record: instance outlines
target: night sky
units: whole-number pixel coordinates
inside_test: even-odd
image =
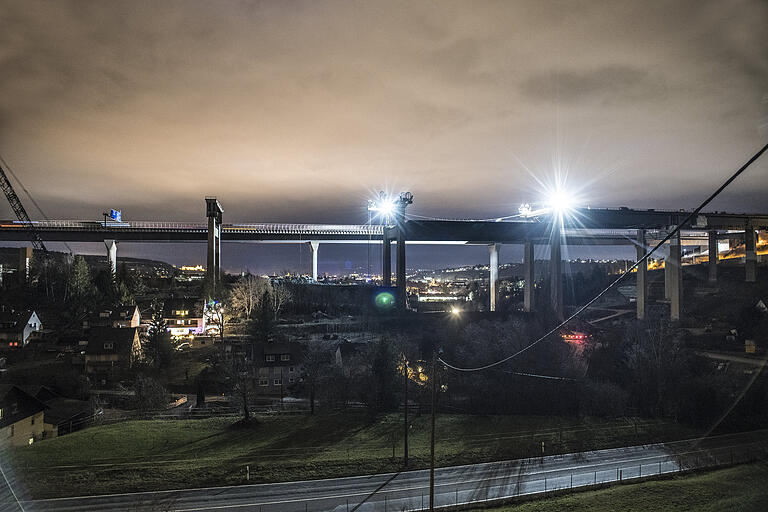
[[[768,3],[763,1],[564,2],[391,2],[62,1],[0,0],[0,152],[50,218],[97,219],[105,208],[121,208],[125,219],[204,221],[204,195],[217,195],[225,208],[225,222],[303,222],[364,223],[366,201],[377,190],[414,192],[412,213],[425,216],[483,218],[513,214],[521,202],[541,200],[544,186],[560,182],[586,205],[692,209],[768,139]],[[224,266],[230,270],[273,271],[308,264],[309,253],[292,246],[224,244]],[[763,159],[710,206],[712,210],[768,211],[768,160]],[[409,268],[487,261],[487,248],[409,248]],[[122,245],[120,254],[163,258],[175,263],[203,263],[205,245]],[[367,265],[367,247],[321,247],[321,272]],[[517,249],[505,247],[502,262],[521,257]],[[0,218],[14,217],[4,200],[0,202]],[[32,218],[41,215],[19,190]],[[79,248],[101,253],[94,244]]]

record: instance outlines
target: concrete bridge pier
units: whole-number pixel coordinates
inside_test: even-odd
[[[33,247],[21,247],[19,250],[19,254],[18,277],[20,283],[22,284],[26,283],[29,279],[30,273],[30,266],[31,260],[33,256]]]
[[[717,283],[717,269],[719,254],[717,231],[708,231],[708,281],[711,283]]]
[[[664,257],[664,299],[669,300],[671,296],[671,275],[672,269],[670,251],[670,242],[666,242],[663,246],[662,252]]]
[[[490,311],[496,311],[497,307],[499,272],[499,251],[501,244],[496,243],[489,245],[489,276],[490,284],[489,282],[490,300]]]
[[[220,283],[221,277],[221,263],[220,259],[221,247],[221,227],[223,210],[216,197],[206,197],[206,215],[208,219],[208,238],[206,278],[214,292]]]
[[[670,266],[669,274],[665,272],[665,290],[668,286],[669,291],[670,311],[670,319],[673,321],[679,321],[681,317],[682,295],[682,283],[681,238],[679,230],[670,240],[669,248],[670,252],[669,262],[665,262],[665,267]]]
[[[535,275],[534,262],[534,244],[530,241],[526,241],[524,245],[523,265],[524,267],[524,312],[533,312]]]
[[[396,290],[398,308],[402,309],[406,309],[407,294],[406,287],[407,283],[406,272],[406,247],[404,230],[402,224],[397,228],[397,241],[396,264],[396,282],[397,292]]]
[[[561,224],[556,222],[550,246],[550,274],[551,300],[552,308],[558,320],[564,320],[563,294],[562,275],[561,242]]]
[[[320,241],[309,241],[310,248],[312,255],[312,275],[313,281],[317,281],[318,277],[318,254]]]
[[[647,259],[638,265],[636,276],[636,315],[638,320],[643,320],[645,317],[645,311],[647,292]],[[637,241],[636,252],[638,261],[646,254],[646,231],[643,229],[638,229],[637,234]]]
[[[745,278],[746,282],[756,282],[757,265],[756,242],[756,232],[751,222],[747,221],[745,228]]]
[[[114,240],[104,240],[107,252],[108,262],[109,260],[109,266],[112,276],[116,276],[117,264],[117,242]]]
[[[385,287],[391,287],[391,241],[388,226],[383,226],[382,255],[382,285]]]

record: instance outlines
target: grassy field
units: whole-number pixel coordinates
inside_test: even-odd
[[[310,416],[306,415],[260,417],[256,425],[245,428],[234,425],[237,418],[135,421],[94,427],[65,436],[14,449],[10,453],[13,468],[31,496],[41,497],[195,487],[245,483],[245,466],[250,465],[251,483],[320,478],[391,471],[401,468],[402,444],[402,416],[395,414],[383,416],[374,421],[362,413],[349,412],[342,414]],[[571,452],[690,437],[696,433],[677,425],[658,421],[631,422],[549,417],[440,415],[438,419],[437,461],[440,466],[541,455],[542,441],[547,454]],[[409,468],[427,467],[428,459],[429,416],[416,416],[411,423]]]
[[[490,509],[491,512],[578,512],[582,511],[599,512],[643,512],[657,510],[676,512],[717,512],[727,510],[733,512],[762,512],[768,509],[768,464],[750,464],[696,475],[680,476],[665,480],[618,486],[602,490],[590,491],[498,508]]]

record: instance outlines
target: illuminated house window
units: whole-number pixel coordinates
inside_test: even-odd
[[[290,361],[290,354],[282,354],[281,357],[281,361]]]
[[[281,385],[282,383],[282,379],[277,378],[273,380],[273,384],[276,386]]]
[[[274,362],[276,359],[275,355],[266,355],[265,358],[266,361],[269,362]]]

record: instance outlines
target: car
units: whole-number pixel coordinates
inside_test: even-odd
[[[182,351],[191,348],[191,346],[189,342],[183,342],[175,347],[175,350],[180,351]]]

